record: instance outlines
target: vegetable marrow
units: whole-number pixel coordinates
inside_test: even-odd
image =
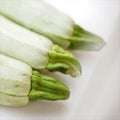
[[[17,23],[34,31],[41,34],[46,36],[51,39],[54,43],[59,45],[65,48],[75,49],[86,50],[99,50],[103,47],[105,43],[102,38],[92,33],[85,30],[75,23],[72,18],[63,13],[44,1],[42,0],[11,0],[13,1],[7,0],[0,0],[0,13],[5,16]]]
[[[74,77],[79,76],[81,73],[81,69],[80,64],[76,58],[69,52],[58,46],[53,44],[49,39],[43,36],[33,32],[23,27],[18,25],[11,21],[1,15],[0,16],[0,53],[14,58],[22,61],[28,64],[35,69],[42,69],[46,68],[47,69],[50,71],[59,71],[66,74],[69,74]]]
[[[39,71],[32,70],[32,68],[28,65],[27,64],[17,60],[4,55],[0,54],[0,103],[1,105],[14,106],[21,106],[26,105],[29,101],[44,100],[64,100],[68,98],[70,93],[69,89],[65,84],[58,80],[51,77],[46,76],[38,72]]]

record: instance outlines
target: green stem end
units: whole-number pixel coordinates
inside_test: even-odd
[[[59,71],[65,74],[68,74],[72,76],[73,77],[75,77],[81,75],[81,71],[82,73],[80,63],[78,61],[71,53],[56,45],[54,45],[51,50],[51,52],[50,50],[48,54],[49,56],[49,62],[46,68],[50,71]]]
[[[58,80],[54,78],[46,76],[42,74],[41,74],[37,71],[33,71],[32,78],[31,89],[29,95],[29,99],[30,101],[43,100],[64,100],[69,98],[70,91],[69,90],[69,89],[65,84]]]
[[[104,40],[100,37],[92,33],[85,30],[81,27],[77,25],[74,25],[74,30],[73,35],[67,40],[71,42],[71,46],[70,44],[69,49],[77,49],[81,50],[96,51],[101,50],[104,45],[106,44]]]

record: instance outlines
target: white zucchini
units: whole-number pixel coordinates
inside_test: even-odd
[[[41,100],[41,99],[54,100],[60,100],[67,99],[69,96],[69,90],[67,86],[63,83],[53,78],[43,75],[36,71],[33,71],[31,67],[28,65],[22,62],[4,55],[0,54],[0,103],[1,105],[16,106],[21,106],[26,104],[30,101]]]
[[[105,44],[103,40],[98,36],[85,30],[79,26],[75,24],[75,23],[72,19],[72,18],[60,11],[56,9],[56,8],[42,0],[0,0],[0,13],[5,16],[19,24],[24,26],[36,32],[44,35],[48,37],[55,43],[60,45],[65,48],[77,49],[88,50],[100,50],[103,46]]]
[[[21,106],[27,104],[29,100],[28,95],[31,88],[31,81],[32,71],[31,67],[26,64],[19,61],[3,55],[1,53],[0,55],[0,104],[4,105],[13,106]]]
[[[16,106],[22,106],[26,105],[29,101],[29,97],[27,96],[28,97],[24,96],[26,97],[13,96],[6,94],[0,92],[0,105],[11,106],[16,107],[14,106],[18,107]]]
[[[81,71],[79,62],[77,60],[73,55],[59,47],[55,45],[47,38],[37,34],[22,27],[16,24],[11,21],[0,15],[0,53],[4,54],[17,59],[23,61],[28,64],[32,67],[36,69],[42,69],[46,68],[51,71],[60,71],[64,73],[69,74],[73,76],[77,76],[79,75]],[[62,69],[63,67],[64,71],[60,69]],[[59,61],[58,59],[59,57]]]
[[[18,96],[16,95],[20,96],[24,96],[28,95],[28,94],[30,90],[31,81],[30,78],[31,80],[32,71],[31,67],[26,64],[23,63],[19,61],[16,62],[16,60],[11,58],[9,58],[3,55],[0,55],[0,92],[4,92],[8,94],[12,94]]]

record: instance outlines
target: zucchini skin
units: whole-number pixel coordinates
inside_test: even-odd
[[[72,75],[70,76],[75,77],[81,75],[82,69],[81,71],[81,66],[78,60],[69,52],[56,45],[52,45],[54,44],[47,38],[31,31],[23,27],[16,24],[4,17],[0,15],[0,26],[1,24],[0,31],[0,45],[1,43],[0,49],[0,53],[1,53],[14,58],[22,61],[28,64],[33,68],[38,70],[42,69],[46,69],[50,71],[56,71],[63,72],[61,73]]]
[[[28,0],[11,0],[13,1],[7,0],[0,0],[0,13],[18,24],[19,24],[33,31],[43,35],[47,37],[52,40],[55,44],[57,44],[66,49],[78,50],[91,51],[98,51],[102,49],[106,44],[104,40],[99,36],[82,28],[82,27],[76,24],[73,19],[64,13],[60,11],[53,6],[43,0],[29,0],[29,3]],[[16,6],[20,5],[19,6],[19,7]]]
[[[53,43],[48,39],[47,38],[37,34],[37,33],[32,32],[26,29],[25,28],[18,25],[7,19],[1,15],[0,16],[0,53],[14,58],[22,61],[28,64],[35,69],[41,69],[45,68],[49,61],[49,58],[48,53],[51,49],[53,45]]]
[[[10,95],[3,93],[0,92],[0,105],[9,106],[14,107],[18,107],[23,106],[27,104],[28,104],[29,100],[29,98],[30,97],[26,96],[23,97]]]
[[[16,107],[18,106],[22,106],[26,105],[29,101],[29,99],[28,95],[31,88],[31,82],[32,70],[30,66],[20,61],[9,57],[4,55],[0,54],[0,104],[3,105]]]
[[[30,1],[20,0],[11,1],[7,0],[1,0],[0,3],[1,4],[0,9],[0,13],[6,16],[15,22],[28,28],[34,31],[52,38],[52,36],[56,37],[55,39],[53,37],[53,41],[58,38],[57,42],[58,41],[61,45],[65,46],[65,44],[61,42],[65,42],[66,44],[70,44],[65,41],[59,42],[60,41],[63,39],[59,40],[60,38],[57,37],[62,36],[64,39],[69,38],[71,35],[72,37],[74,22],[71,17],[67,15],[55,8],[54,7],[43,0],[37,1],[39,0],[28,0]],[[19,6],[19,7],[16,6],[20,5]]]
[[[0,54],[0,92],[15,96],[27,96],[29,93],[31,86],[31,82],[32,70],[30,66],[20,61],[9,57],[4,55]]]

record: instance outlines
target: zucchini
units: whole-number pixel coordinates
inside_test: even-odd
[[[5,16],[17,23],[25,27],[38,33],[48,37],[49,38],[55,43],[65,48],[75,49],[86,50],[100,50],[105,44],[104,40],[100,37],[99,36],[87,31],[75,23],[72,18],[60,11],[56,9],[56,8],[42,0],[0,0],[0,13]]]
[[[17,60],[4,55],[0,54],[0,94],[0,103],[1,105],[14,106],[21,106],[26,105],[29,101],[44,100],[64,100],[68,98],[70,93],[69,89],[65,84],[58,80],[54,78],[47,76],[44,75],[38,72],[39,71],[32,70],[32,68],[27,64]]]
[[[18,25],[11,21],[1,15],[0,16],[0,53],[14,58],[22,61],[30,65],[32,68],[40,70],[41,69],[47,69],[50,71],[59,71],[66,74],[69,74],[74,77],[79,76],[81,73],[81,69],[80,64],[76,58],[69,52],[56,45],[55,45],[47,38],[43,36],[33,32],[23,27]]]

